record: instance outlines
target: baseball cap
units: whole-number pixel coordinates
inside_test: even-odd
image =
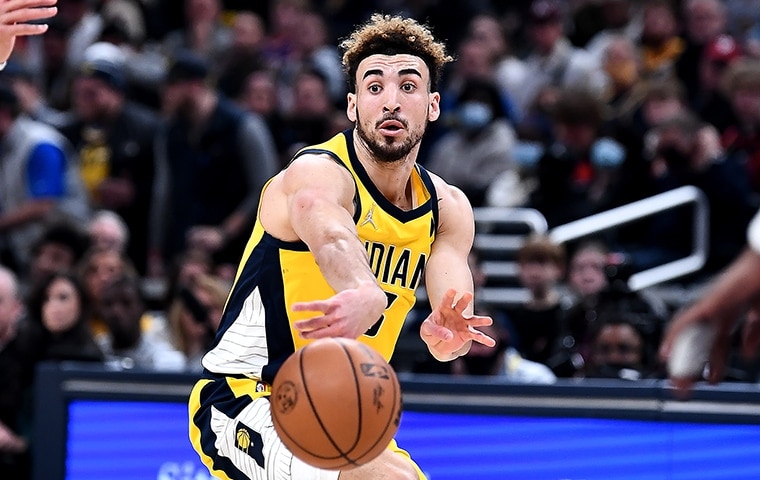
[[[530,5],[527,16],[529,21],[532,23],[544,23],[557,21],[561,20],[562,13],[558,2],[551,0],[534,0]]]
[[[209,73],[209,69],[205,60],[195,53],[188,51],[181,51],[176,54],[169,68],[166,78],[166,83],[172,83],[182,81],[205,80]]]
[[[84,61],[80,67],[79,71],[80,75],[93,78],[98,78],[114,89],[122,91],[126,89],[127,82],[125,73],[120,65],[105,59],[93,59],[95,60]]]
[[[739,44],[732,36],[723,34],[713,39],[705,48],[705,58],[709,61],[728,63],[730,63],[741,56],[741,50]]]

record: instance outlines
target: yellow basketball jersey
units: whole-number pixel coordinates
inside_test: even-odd
[[[289,308],[293,303],[326,299],[336,293],[325,280],[305,243],[281,241],[268,234],[257,220],[238,269],[237,276],[229,297],[214,348],[204,357],[203,364],[211,372],[246,376],[271,382],[281,363],[296,349],[307,343],[292,327],[293,322],[315,316],[309,312],[294,312]],[[380,193],[357,158],[353,148],[353,130],[347,130],[322,144],[302,149],[295,157],[308,153],[328,154],[353,175],[356,186],[354,219],[359,237],[365,245],[372,270],[388,297],[388,306],[384,314],[359,340],[373,347],[389,360],[405,320],[415,302],[415,292],[423,277],[425,264],[435,237],[438,212],[435,192],[429,173],[417,165],[410,179],[416,207],[407,211],[396,207]]]

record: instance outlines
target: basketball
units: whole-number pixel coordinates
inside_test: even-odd
[[[401,411],[401,399],[400,386],[394,370],[378,352],[358,341],[344,338],[326,338],[317,340],[297,350],[282,365],[273,382],[271,398],[271,411],[275,429],[283,442],[294,455],[306,463],[319,468],[334,470],[348,470],[370,462],[386,449],[399,427]]]

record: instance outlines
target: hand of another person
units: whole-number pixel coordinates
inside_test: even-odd
[[[755,305],[748,313],[742,331],[742,344],[741,348],[742,354],[746,360],[751,360],[755,358],[760,350],[760,305]]]
[[[15,44],[16,37],[20,36],[37,35],[44,33],[49,27],[45,24],[28,23],[52,17],[57,13],[56,0],[5,0],[0,3],[0,62],[5,62],[10,58]]]
[[[696,141],[697,147],[697,152],[691,165],[693,170],[697,171],[701,171],[705,169],[723,155],[723,148],[721,144],[720,135],[717,129],[712,126],[705,126],[699,130]]]
[[[331,337],[343,337],[355,339],[362,335],[380,319],[387,305],[387,297],[377,284],[367,283],[356,288],[344,290],[325,300],[309,302],[294,303],[291,308],[296,312],[310,311],[323,313],[309,319],[295,322],[293,325],[303,338],[312,339]]]
[[[27,442],[15,433],[7,426],[4,423],[0,422],[0,452],[17,453],[21,453],[25,451],[27,447]]]
[[[445,293],[441,302],[422,323],[420,330],[421,337],[436,358],[445,359],[465,353],[464,349],[472,341],[491,347],[495,346],[497,341],[475,328],[492,325],[493,321],[491,317],[477,315],[467,316],[463,313],[472,301],[473,297],[472,293],[465,293],[454,305],[454,299],[457,292],[451,288]]]
[[[224,245],[225,237],[220,228],[211,226],[195,226],[190,229],[187,235],[187,239],[188,247],[195,248],[212,253],[216,252]]]
[[[659,356],[663,362],[667,362],[673,349],[674,343],[686,328],[701,324],[713,323],[717,329],[710,350],[708,358],[709,372],[707,380],[713,384],[719,382],[724,374],[730,348],[730,323],[720,321],[718,318],[707,318],[698,307],[691,307],[677,314],[669,325],[659,351]],[[690,391],[695,381],[701,380],[698,378],[670,378],[671,383],[676,389],[677,396],[686,397]]]

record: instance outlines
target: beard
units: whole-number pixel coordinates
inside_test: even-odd
[[[392,114],[385,116],[375,124],[378,126],[383,122],[389,120],[395,120],[402,123],[409,133],[408,137],[399,143],[395,137],[385,137],[366,130],[365,131],[357,111],[356,120],[356,130],[360,138],[364,143],[377,161],[384,163],[392,163],[403,159],[408,156],[413,149],[419,144],[427,128],[427,122],[420,128],[409,130],[407,122]]]

